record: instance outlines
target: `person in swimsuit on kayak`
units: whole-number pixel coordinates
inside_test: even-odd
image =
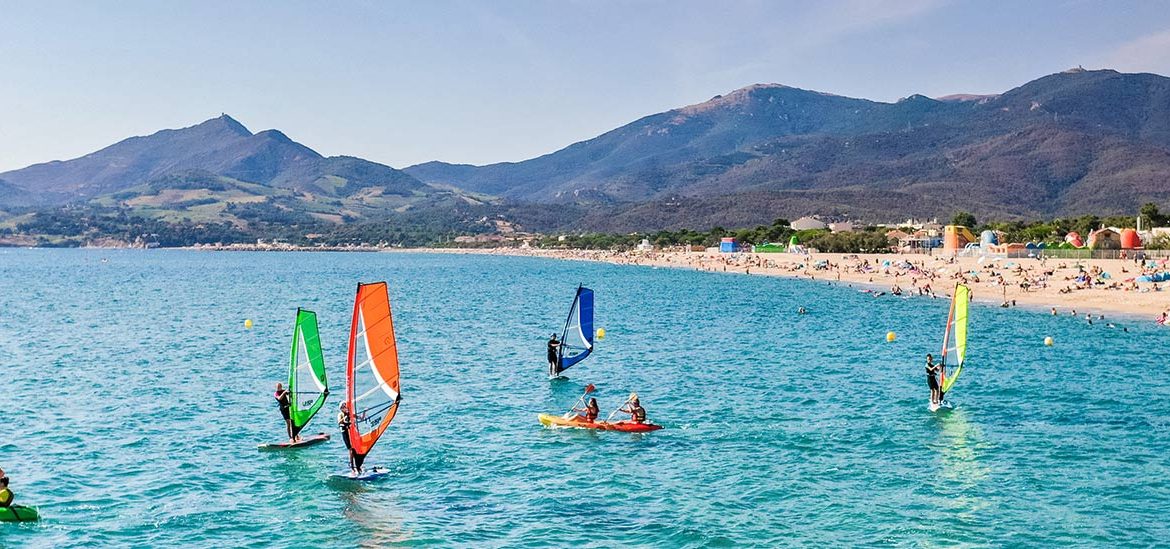
[[[300,438],[294,435],[292,421],[290,417],[291,393],[283,388],[282,383],[277,383],[274,397],[278,404],[282,416],[286,425],[286,428],[290,443],[296,442]]]
[[[351,422],[346,401],[339,404],[339,410],[337,422],[340,430],[342,440],[347,450],[351,470],[355,473],[360,473],[360,469],[356,466],[355,455],[349,436],[349,430]]]
[[[14,499],[14,495],[9,488],[9,478],[3,475],[3,471],[0,469],[0,507],[11,507],[12,503]]]
[[[550,339],[547,344],[547,357],[549,365],[549,376],[555,376],[559,374],[559,355],[558,350],[561,344],[558,341],[555,333],[550,336]]]
[[[939,385],[939,376],[942,370],[942,365],[933,363],[933,358],[931,354],[926,354],[926,360],[925,371],[926,371],[928,387],[930,388],[930,402],[935,405],[940,404],[941,398],[941,389]]]
[[[646,418],[646,413],[644,409],[640,404],[639,399],[636,393],[632,393],[629,398],[626,404],[620,411],[632,414],[631,416],[630,422],[637,424],[645,423]]]
[[[590,422],[595,422],[600,412],[598,403],[596,399],[591,397],[584,408],[574,408],[573,411],[582,413],[578,417]]]

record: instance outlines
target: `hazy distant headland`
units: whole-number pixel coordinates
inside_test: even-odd
[[[934,99],[915,94],[893,104],[850,98],[774,84],[755,84],[699,104],[650,115],[596,137],[527,161],[476,166],[430,162],[400,169],[349,156],[325,157],[274,129],[254,133],[226,114],[196,125],[127,139],[82,157],[0,173],[0,241],[9,245],[151,244],[169,246],[279,239],[299,245],[378,243],[408,247],[448,242],[461,235],[531,232],[626,232],[768,225],[776,219],[816,214],[878,223],[909,218],[949,217],[962,210],[983,219],[1028,220],[1095,215],[1134,215],[1144,202],[1170,206],[1170,77],[1077,69],[1043,77],[997,95],[955,95]]]

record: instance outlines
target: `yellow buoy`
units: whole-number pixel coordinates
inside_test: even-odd
[[[1054,342],[1053,338],[1049,336],[1050,337],[1045,337],[1044,342],[1045,346],[1053,346]]]
[[[246,319],[244,322],[244,327],[247,329],[251,329],[253,326],[253,321],[250,319]]]
[[[896,336],[895,332],[891,331],[889,331],[886,336],[886,338],[887,342],[891,342],[895,341],[896,337]]]
[[[601,340],[605,338],[606,332],[607,331],[603,328],[598,328],[596,333],[597,339]]]

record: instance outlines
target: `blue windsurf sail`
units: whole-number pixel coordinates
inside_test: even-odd
[[[594,292],[590,289],[579,285],[561,336],[561,342],[558,352],[557,374],[586,359],[592,353],[594,338]]]

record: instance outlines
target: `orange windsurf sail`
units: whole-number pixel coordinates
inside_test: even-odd
[[[392,318],[386,283],[358,284],[350,332],[346,372],[348,412],[352,415],[349,430],[349,439],[353,449],[361,461],[367,455],[394,418],[399,404],[399,366]]]

